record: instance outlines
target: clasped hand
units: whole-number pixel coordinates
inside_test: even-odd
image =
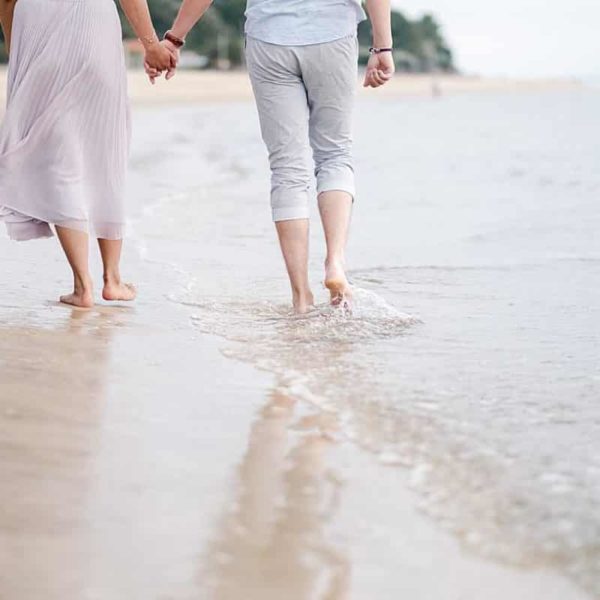
[[[156,79],[164,73],[167,80],[171,79],[175,75],[180,56],[179,49],[167,39],[147,46],[145,51],[144,64],[145,71],[148,76],[151,83],[154,84]]]

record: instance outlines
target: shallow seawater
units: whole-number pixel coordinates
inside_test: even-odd
[[[448,97],[435,101],[419,99],[360,101],[357,122],[356,151],[359,186],[349,260],[356,297],[352,313],[328,307],[320,281],[323,247],[315,211],[312,236],[314,281],[319,305],[302,318],[290,314],[284,270],[269,219],[267,166],[253,107],[245,104],[177,109],[165,121],[178,141],[158,160],[152,141],[141,139],[135,153],[134,184],[140,203],[134,226],[135,239],[146,260],[171,266],[174,277],[165,297],[189,310],[190,326],[223,339],[223,353],[273,373],[282,389],[335,415],[342,435],[379,457],[389,468],[407,468],[421,506],[477,553],[521,565],[548,565],[567,573],[596,596],[600,594],[600,174],[597,168],[600,147],[599,92],[582,91]],[[138,132],[151,113],[139,115]],[[165,186],[157,201],[153,186]]]

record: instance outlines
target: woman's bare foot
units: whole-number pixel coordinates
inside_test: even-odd
[[[294,312],[297,314],[305,314],[314,308],[314,297],[311,291],[301,293],[293,293],[293,302]]]
[[[324,284],[330,293],[330,302],[332,306],[340,306],[345,305],[349,307],[351,303],[352,291],[349,283],[345,274],[343,263],[339,261],[326,262],[325,269],[325,279]]]
[[[81,308],[90,308],[94,306],[93,288],[91,278],[87,281],[75,281],[73,293],[61,296],[59,302],[69,305]]]
[[[124,283],[120,281],[111,281],[109,280],[104,283],[102,294],[103,299],[107,301],[131,301],[135,300],[137,293],[135,286],[129,283]]]

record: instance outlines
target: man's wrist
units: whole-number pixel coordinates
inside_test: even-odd
[[[169,33],[176,37],[176,38],[184,41],[184,43],[187,36],[188,32],[189,31],[185,31],[181,26],[181,25],[176,22],[175,22],[171,28],[169,29]]]
[[[374,36],[372,46],[376,48],[388,48],[393,46],[393,39],[389,36]]]
[[[372,55],[377,55],[385,53],[392,53],[394,49],[390,46],[391,47],[370,47],[368,52]]]
[[[177,36],[171,29],[164,34],[164,40],[169,42],[178,49],[181,49],[185,44],[185,40],[183,37]]]

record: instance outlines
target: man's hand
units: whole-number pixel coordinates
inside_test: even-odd
[[[146,72],[152,84],[155,83],[156,78],[160,76],[166,70],[166,80],[170,79],[174,76],[179,58],[179,50],[170,42],[165,40],[155,43],[146,48],[144,67]]]
[[[391,52],[382,52],[380,53],[373,53],[370,57],[367,65],[363,87],[369,87],[376,88],[381,86],[388,82],[392,77],[395,71],[394,60]]]

